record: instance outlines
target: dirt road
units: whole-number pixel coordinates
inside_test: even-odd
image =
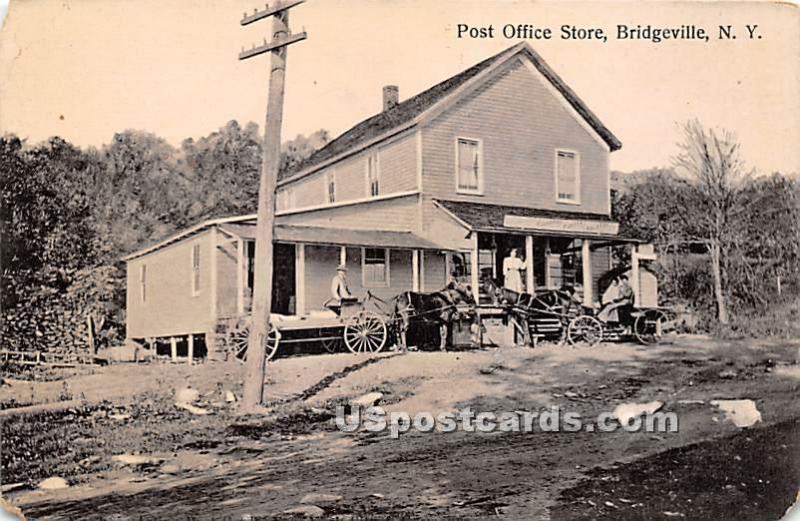
[[[52,493],[22,492],[10,498],[34,519],[186,519],[213,518],[242,519],[248,516],[281,516],[310,492],[340,496],[340,500],[316,501],[326,515],[346,519],[357,516],[426,518],[589,519],[777,519],[787,510],[800,486],[800,404],[797,399],[800,372],[793,362],[798,346],[715,342],[700,338],[682,338],[674,345],[651,348],[614,344],[587,351],[552,347],[533,350],[509,349],[464,353],[422,353],[388,358],[346,373],[304,397],[307,406],[328,409],[328,414],[291,420],[280,426],[251,420],[192,449],[198,457],[211,458],[213,465],[168,475],[155,469],[125,474],[100,474],[81,485]],[[479,411],[537,411],[556,406],[591,419],[623,402],[664,401],[664,411],[677,413],[680,423],[679,433],[624,432],[440,433],[409,432],[393,440],[384,433],[339,433],[329,416],[334,404],[375,388],[384,392],[388,410],[438,412],[466,406]],[[707,401],[722,398],[753,398],[763,419],[751,428],[738,428]]]

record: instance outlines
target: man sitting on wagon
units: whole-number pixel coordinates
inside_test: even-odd
[[[347,268],[343,265],[339,265],[336,270],[336,272],[331,281],[331,299],[325,304],[328,308],[338,313],[340,313],[342,302],[347,301],[351,301],[356,298],[351,294],[347,285],[347,275],[346,277]]]

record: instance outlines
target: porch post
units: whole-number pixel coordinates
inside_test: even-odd
[[[187,337],[188,352],[187,353],[187,364],[191,365],[193,364],[194,348],[194,334],[190,333]]]
[[[240,236],[237,240],[237,313],[241,315],[244,314],[244,290],[245,281],[244,283],[245,271],[245,251],[244,253],[245,244],[243,239]]]
[[[549,237],[545,237],[545,256],[544,254],[545,261],[545,267],[544,265],[545,273],[545,286],[547,289],[551,289],[553,285],[552,286],[550,259],[551,250],[550,249],[550,241]]]
[[[420,287],[420,291],[425,291],[425,255],[424,250],[419,250],[419,271]]]
[[[177,362],[177,341],[176,337],[172,336],[174,337],[170,337],[171,355],[171,361],[173,362]]]
[[[586,239],[582,239],[582,263],[583,285],[583,305],[591,308],[593,305],[593,284],[591,264],[590,241]]]
[[[346,265],[346,246],[341,246],[340,249],[340,259],[339,263],[342,265]]]
[[[306,313],[305,294],[305,246],[302,242],[295,245],[296,252],[295,253],[295,314],[300,315]]]
[[[534,280],[534,269],[533,236],[528,234],[525,238],[526,275],[526,291],[531,294],[535,293]]]
[[[420,259],[419,250],[414,249],[412,252],[412,291],[419,292],[420,290]]]
[[[445,283],[446,285],[450,283],[452,279],[452,274],[451,276],[452,268],[452,253],[446,251],[445,256]]]
[[[478,232],[472,231],[472,248],[470,257],[471,269],[471,279],[470,283],[472,287],[473,295],[476,302],[479,302],[480,289],[479,266],[478,257],[479,253],[478,238]]]

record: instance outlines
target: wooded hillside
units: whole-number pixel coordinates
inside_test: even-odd
[[[0,138],[0,192],[2,199],[2,348],[20,350],[42,349],[67,351],[86,348],[87,318],[92,316],[100,345],[124,341],[125,274],[121,256],[206,218],[252,213],[256,207],[261,148],[257,125],[251,123],[243,127],[233,120],[219,130],[197,140],[186,139],[178,149],[152,133],[129,130],[115,134],[110,143],[99,149],[80,149],[57,137],[33,147],[11,134]],[[327,132],[321,130],[308,137],[300,136],[285,145],[283,164],[290,165],[299,161],[329,140]]]

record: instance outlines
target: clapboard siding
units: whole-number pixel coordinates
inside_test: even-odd
[[[323,303],[331,297],[330,290],[331,279],[335,274],[340,258],[340,247],[325,246],[305,245],[305,304],[307,310],[315,310],[324,309]]]
[[[408,250],[390,250],[389,261],[390,274],[388,287],[363,287],[362,282],[361,266],[362,262],[362,249],[358,247],[347,247],[346,252],[346,258],[348,286],[352,294],[360,299],[364,297],[367,290],[382,299],[386,300],[398,294],[412,289],[412,253]],[[307,245],[305,249],[306,258],[305,262],[306,272],[305,284],[306,292],[306,305],[308,310],[324,309],[323,303],[330,298],[330,284],[340,260],[340,247]]]
[[[238,264],[237,241],[231,240],[224,236],[220,236],[225,238],[217,248],[217,315],[221,317],[233,316],[238,314]]]
[[[279,216],[277,220],[278,224],[288,224],[355,229],[360,229],[402,231],[413,231],[419,228],[418,196],[413,194],[408,196],[385,200],[381,200],[340,207],[327,208]]]
[[[425,251],[424,255],[422,285],[422,291],[435,291],[443,288],[447,283],[445,254],[434,251]]]
[[[293,208],[312,206],[316,206],[325,203],[325,189],[323,176],[304,179],[292,184],[291,187],[292,192]]]
[[[297,181],[292,182],[279,188],[278,193],[288,189],[292,189],[295,209],[325,204],[327,195],[326,179],[329,173],[334,174],[336,202],[344,202],[363,199],[369,195],[367,186],[366,169],[367,156],[377,153],[379,158],[379,175],[380,195],[410,191],[417,188],[416,156],[417,147],[414,133],[406,133],[385,143],[371,147],[365,151],[337,162]]]
[[[389,145],[379,148],[379,173],[380,195],[410,191],[418,188],[416,167],[417,161],[417,144],[414,133],[409,133]]]
[[[199,333],[209,330],[213,321],[211,307],[211,233],[207,231],[161,249],[151,254],[127,262],[127,338],[153,337]],[[192,247],[200,244],[200,274],[198,295],[193,296],[191,288],[192,270]],[[141,265],[146,265],[146,302],[141,301],[139,277]]]
[[[469,201],[557,210],[609,213],[608,174],[608,149],[589,133],[521,60],[515,60],[501,73],[436,118],[422,130],[423,187],[426,196]],[[483,148],[484,196],[457,194],[455,188],[455,143],[457,137],[481,139]],[[580,153],[581,205],[560,204],[555,201],[554,156],[556,148],[567,148]]]
[[[599,301],[602,294],[602,290],[599,286],[599,279],[610,270],[610,247],[603,247],[595,250],[591,250],[590,255],[591,261],[592,283],[594,299]]]
[[[430,198],[424,198],[422,205],[422,211],[423,235],[429,240],[446,248],[454,250],[470,250],[473,245],[471,239],[468,239],[469,230],[460,224],[442,210],[436,207]]]

